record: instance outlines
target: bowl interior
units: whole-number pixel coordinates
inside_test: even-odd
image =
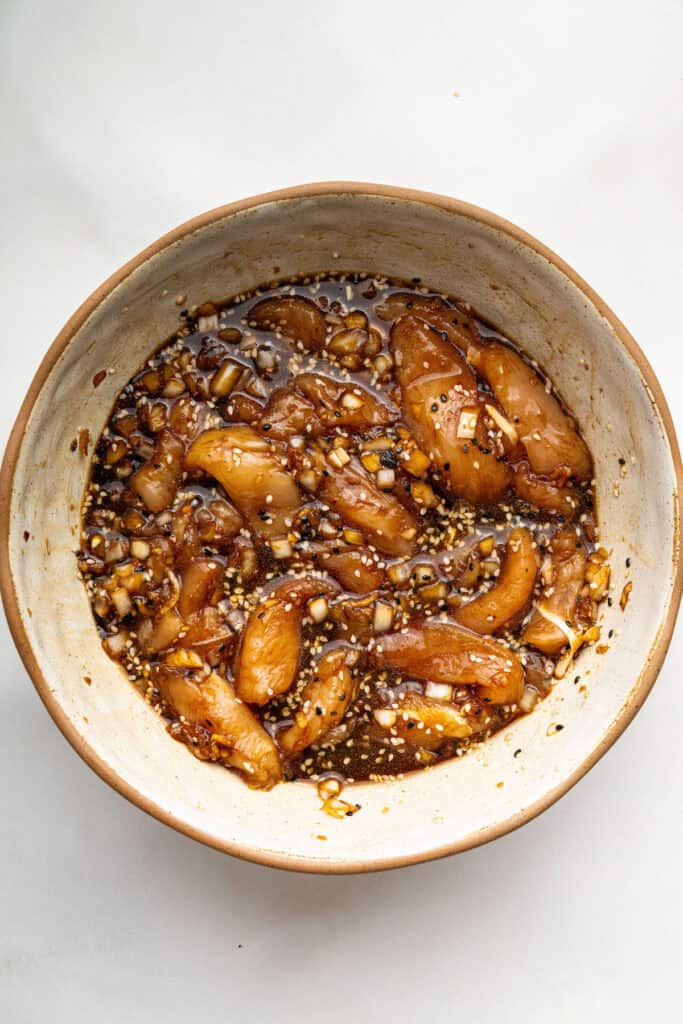
[[[76,316],[68,342],[49,369],[26,424],[11,491],[9,559],[20,625],[33,652],[27,659],[48,706],[72,742],[108,780],[162,819],[226,850],[269,863],[323,870],[351,870],[398,864],[475,844],[524,821],[575,780],[613,739],[647,693],[663,653],[661,632],[676,603],[677,545],[676,464],[648,370],[619,340],[613,320],[561,265],[502,222],[456,203],[368,190],[314,189],[227,209],[160,246]],[[602,543],[612,551],[613,606],[604,610],[603,631],[615,630],[606,654],[584,651],[577,666],[535,711],[462,760],[389,783],[354,786],[350,792],[362,811],[340,822],[323,813],[312,785],[284,784],[267,794],[253,792],[227,771],[201,763],[166,735],[164,725],[102,651],[73,553],[79,542],[79,510],[89,461],[71,448],[80,431],[99,436],[117,392],[178,323],[177,295],[187,295],[186,304],[228,297],[272,278],[325,270],[370,270],[409,279],[418,276],[429,286],[457,295],[515,340],[550,373],[578,420],[595,457]],[[634,583],[625,613],[618,598],[627,580]],[[105,380],[95,389],[92,378],[105,369]]]

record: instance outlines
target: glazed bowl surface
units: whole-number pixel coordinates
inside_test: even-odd
[[[470,848],[514,829],[545,809],[582,777],[626,727],[652,687],[667,649],[680,598],[679,511],[680,457],[669,412],[657,380],[635,341],[597,295],[563,262],[536,240],[493,214],[452,199],[378,185],[328,183],[294,188],[239,202],[204,214],[160,239],[106,281],[72,317],[49,350],[27,394],[6,451],[0,482],[0,570],[5,608],[17,647],[48,711],[77,752],[113,787],[158,819],[221,850],[265,864],[314,871],[361,871],[413,863]],[[167,735],[164,724],[102,650],[74,554],[79,544],[80,508],[90,462],[71,442],[79,437],[98,438],[118,391],[178,324],[177,295],[187,295],[186,305],[224,299],[270,280],[326,270],[375,272],[406,279],[418,277],[429,287],[456,295],[514,340],[548,372],[578,420],[595,458],[601,543],[610,550],[614,584],[612,606],[603,608],[603,639],[613,629],[604,654],[595,647],[583,651],[576,667],[536,709],[464,758],[390,782],[355,785],[345,792],[362,809],[352,817],[336,820],[323,812],[314,787],[303,783],[282,784],[267,794],[250,790],[231,772],[198,761]],[[625,611],[618,600],[628,582],[633,584]]]

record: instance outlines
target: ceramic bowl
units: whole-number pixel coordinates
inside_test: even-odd
[[[533,238],[493,214],[452,199],[377,185],[330,183],[294,188],[228,205],[190,221],[146,249],[104,283],[71,318],[45,356],[24,401],[6,451],[1,478],[0,567],[5,608],[18,649],[48,711],[75,749],[107,783],[159,820],[221,850],[268,865],[323,872],[362,871],[414,863],[473,847],[518,827],[549,806],[581,778],[625,729],[651,689],[668,646],[681,592],[678,498],[682,466],[671,420],[660,386],[638,345],[597,295],[561,260]],[[605,654],[591,648],[537,709],[464,758],[393,782],[356,785],[352,795],[362,810],[341,821],[325,815],[312,784],[282,784],[269,793],[251,791],[232,773],[197,760],[167,735],[164,724],[102,650],[73,552],[79,545],[79,508],[87,478],[88,461],[71,442],[101,433],[117,392],[178,323],[177,295],[186,294],[188,305],[239,293],[272,278],[325,270],[372,271],[407,279],[418,276],[433,288],[460,296],[517,342],[548,371],[578,419],[595,458],[602,543],[612,551],[614,598],[603,619],[604,634],[615,629]],[[624,612],[618,599],[628,581],[634,585]]]

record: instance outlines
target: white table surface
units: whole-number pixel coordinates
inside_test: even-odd
[[[3,444],[38,360],[68,315],[112,270],[160,234],[191,215],[233,199],[303,181],[343,178],[392,183],[451,194],[497,211],[544,240],[587,278],[630,328],[660,375],[680,431],[683,421],[681,384],[683,17],[682,2],[545,2],[354,3],[64,2],[5,0],[0,5],[2,319],[0,440]],[[2,623],[0,629],[2,782],[0,788],[0,1021],[7,1024],[213,1020],[326,1021],[621,1022],[680,1019],[683,706],[680,628],[655,691],[627,733],[582,783],[537,821],[485,848],[429,865],[361,878],[299,876],[240,863],[164,828],[112,792],[74,755],[41,706]]]

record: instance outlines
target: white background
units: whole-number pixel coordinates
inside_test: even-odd
[[[585,276],[637,336],[665,387],[679,430],[683,424],[681,384],[683,5],[677,2],[417,2],[174,3],[1,1],[0,6],[2,320],[0,338],[0,442],[4,443],[26,387],[46,347],[75,307],[121,263],[175,224],[213,206],[284,185],[333,178],[393,183],[450,194],[495,210],[541,238]],[[0,1020],[4,1024],[213,1020],[348,1021],[600,1022],[680,1019],[683,712],[680,629],[652,697],[625,736],[579,786],[538,820],[493,845],[434,864],[374,876],[327,878],[293,875],[237,862],[164,828],[109,790],[73,753],[43,710],[2,624],[0,635]]]

